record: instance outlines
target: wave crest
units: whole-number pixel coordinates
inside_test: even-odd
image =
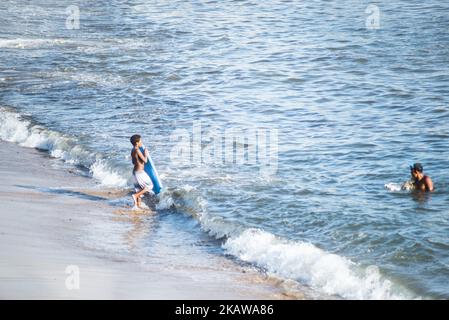
[[[91,151],[77,143],[76,139],[67,136],[55,131],[47,129],[39,125],[33,123],[17,113],[4,107],[0,107],[0,139],[6,141],[16,143],[24,147],[36,148],[47,151],[51,156],[62,160],[69,164],[82,166],[88,169],[94,178],[98,180],[103,186],[118,187],[123,187],[127,185],[127,179],[121,175],[100,155]]]
[[[255,264],[278,276],[296,280],[306,284],[319,291],[331,295],[336,295],[348,299],[409,299],[413,297],[403,288],[393,288],[393,284],[390,280],[383,278],[377,266],[370,266],[366,268],[361,268],[351,261],[338,255],[326,252],[310,243],[288,241],[280,239],[269,233],[258,229],[248,229],[237,237],[228,239],[224,246],[227,251],[244,261]]]

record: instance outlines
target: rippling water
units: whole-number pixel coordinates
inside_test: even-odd
[[[414,297],[449,298],[448,138],[449,134],[449,4],[438,1],[378,1],[379,29],[369,29],[366,25],[368,2],[364,1],[164,1],[160,0],[98,1],[79,1],[80,29],[66,29],[68,1],[33,1],[29,6],[19,1],[3,0],[0,5],[0,68],[1,138],[34,147],[41,147],[71,163],[87,168],[103,184],[125,187],[130,182],[129,136],[139,131],[150,149],[166,186],[171,192],[166,200],[199,220],[204,230],[218,237],[226,235],[222,249],[234,259],[250,262],[272,273],[301,282],[320,292],[348,298],[383,298]],[[192,133],[194,121],[200,121],[203,131],[215,126],[220,129],[260,127],[278,131],[277,173],[270,177],[262,176],[257,166],[228,163],[179,165],[171,160],[170,153],[177,142],[169,138],[175,129],[185,129]],[[418,161],[424,164],[425,172],[433,178],[437,190],[431,196],[387,191],[383,184],[408,180],[408,165]]]

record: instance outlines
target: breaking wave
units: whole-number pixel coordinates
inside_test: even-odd
[[[0,139],[6,141],[13,142],[25,147],[37,148],[48,152],[51,156],[62,160],[69,164],[81,166],[87,168],[93,177],[99,181],[102,185],[110,187],[123,187],[127,185],[128,179],[122,174],[110,163],[99,154],[91,151],[85,147],[77,143],[76,139],[52,130],[47,129],[37,124],[33,124],[32,121],[11,110],[4,107],[0,107]]]

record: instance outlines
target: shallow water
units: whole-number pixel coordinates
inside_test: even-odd
[[[380,12],[379,30],[366,28],[367,1],[300,2],[274,1],[263,3],[256,1],[79,1],[80,29],[66,29],[68,1],[34,1],[32,6],[6,0],[0,4],[0,105],[0,138],[32,147],[42,148],[97,179],[100,185],[126,188],[130,183],[129,136],[139,132],[150,149],[167,190],[159,208],[162,212],[174,204],[176,213],[185,213],[199,223],[198,228],[223,241],[224,245],[212,242],[232,259],[249,262],[269,272],[308,285],[319,293],[346,298],[449,298],[449,225],[447,188],[449,97],[449,5],[438,1],[377,1]],[[185,165],[173,160],[171,153],[177,144],[171,137],[175,129],[186,129],[193,140],[195,130],[207,132],[215,126],[221,136],[227,129],[265,128],[278,133],[275,175],[262,175],[261,164],[235,164],[230,161],[216,163],[193,161]],[[429,196],[387,191],[383,186],[388,183],[401,183],[409,178],[408,165],[423,162],[425,170],[434,180],[437,191]]]

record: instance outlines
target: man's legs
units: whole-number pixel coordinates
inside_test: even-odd
[[[141,205],[141,201],[140,196],[147,192],[148,192],[148,188],[146,187],[144,188],[132,195],[134,202],[135,206],[140,207]]]

